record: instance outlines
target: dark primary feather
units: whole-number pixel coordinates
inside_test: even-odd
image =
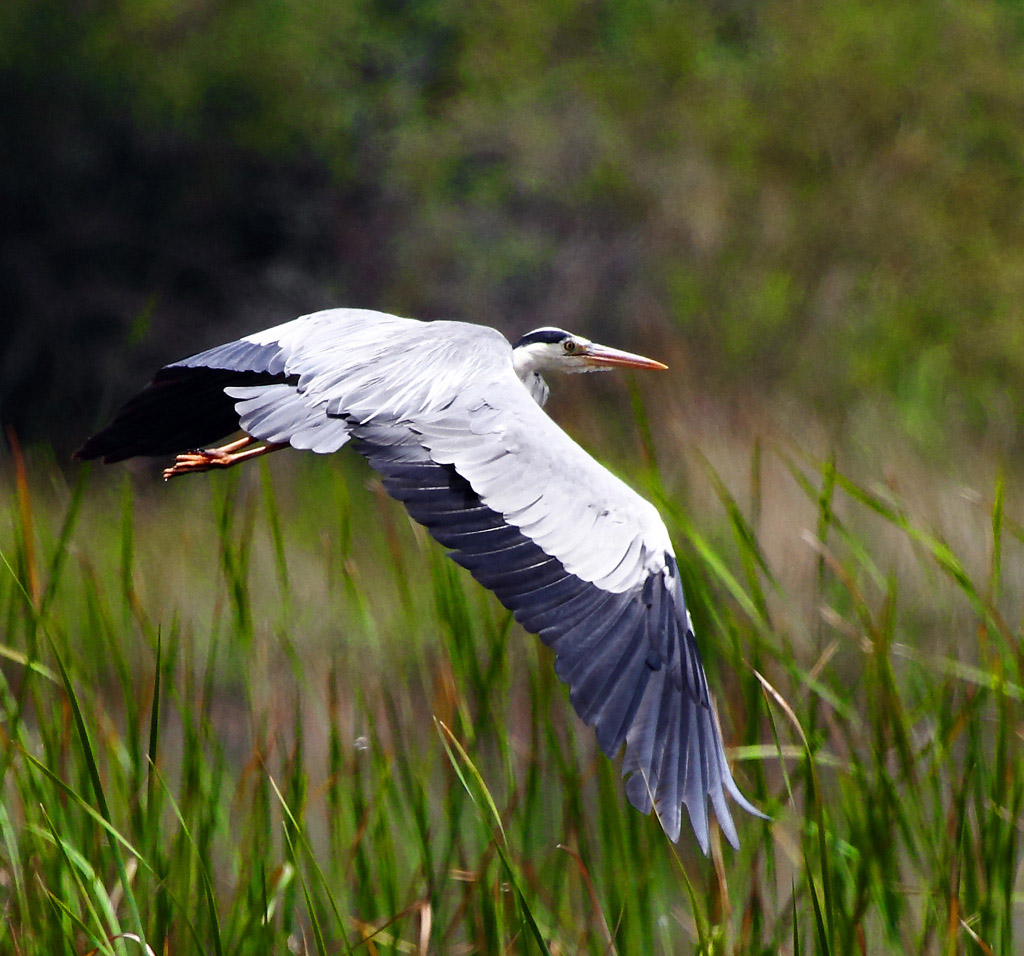
[[[265,372],[175,365],[161,369],[150,384],[121,408],[108,426],[87,440],[75,454],[78,459],[102,458],[106,463],[114,463],[135,456],[171,455],[192,448],[208,446],[238,429],[239,418],[234,401],[224,393],[224,387],[266,385],[288,381],[286,377]]]
[[[583,722],[594,727],[601,750],[611,757],[626,743],[623,774],[632,774],[625,787],[632,805],[646,814],[654,807],[670,839],[678,840],[681,824],[681,806],[685,804],[698,841],[706,853],[709,845],[707,800],[709,796],[726,837],[735,845],[737,836],[724,795],[727,790],[744,808],[760,815],[742,796],[723,762],[721,738],[693,634],[689,626],[677,568],[670,554],[664,571],[621,593],[607,591],[572,574],[503,517],[489,508],[453,466],[433,463],[411,427],[392,424],[360,424],[349,421],[355,447],[383,477],[385,488],[450,551],[448,556],[467,569],[508,607],[525,629],[538,634],[555,651],[557,675],[570,686],[570,700]]]
[[[105,463],[114,463],[135,456],[169,455],[210,445],[237,430],[240,424],[235,400],[225,395],[224,388],[298,383],[297,376],[286,375],[284,356],[277,344],[258,344],[240,340],[216,347],[160,369],[150,384],[121,408],[108,426],[87,440],[73,456],[79,459],[102,458]]]

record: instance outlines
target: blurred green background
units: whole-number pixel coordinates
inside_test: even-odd
[[[347,305],[492,323],[511,334],[554,323],[670,358],[690,388],[750,407],[781,406],[814,413],[840,441],[859,420],[896,424],[886,437],[940,460],[965,440],[1006,457],[1020,452],[1024,369],[1024,7],[1018,0],[904,3],[773,0],[464,3],[447,0],[4,0],[0,19],[0,410],[22,437],[69,447],[163,363],[219,340],[326,306]]]
[[[148,937],[156,952],[263,956],[269,952],[708,954],[1018,953],[1024,933],[1024,527],[1020,494],[1024,369],[1024,0],[941,2],[421,0],[0,0],[0,423],[14,430],[0,460],[0,953],[137,952],[123,930]],[[772,823],[741,817],[742,848],[702,858],[688,835],[676,848],[624,801],[617,763],[598,757],[543,649],[393,506],[358,456],[276,455],[262,465],[165,487],[148,467],[69,468],[68,454],[163,363],[302,313],[339,305],[491,323],[511,336],[551,323],[669,362],[670,373],[552,381],[554,416],[663,512],[673,540],[737,778]],[[470,762],[452,759],[430,716],[450,726]],[[501,814],[479,813],[486,787]],[[472,764],[482,785],[462,787]]]

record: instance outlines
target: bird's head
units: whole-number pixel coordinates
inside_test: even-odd
[[[663,363],[638,355],[600,345],[582,336],[558,328],[546,327],[531,331],[520,338],[513,346],[513,361],[518,374],[522,379],[529,374],[556,371],[574,373],[601,371],[617,368],[652,369],[667,369]]]

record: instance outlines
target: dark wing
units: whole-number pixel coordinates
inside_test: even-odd
[[[259,372],[212,368],[186,368],[170,366],[160,370],[147,387],[123,406],[108,426],[87,440],[75,454],[78,459],[102,458],[108,464],[139,456],[171,455],[189,449],[207,446],[239,429],[239,416],[235,408],[235,401],[226,395],[225,388],[251,386],[262,387],[286,380],[285,377]]]
[[[611,757],[626,743],[623,773],[631,775],[625,787],[630,803],[644,814],[656,807],[662,826],[673,841],[679,837],[684,804],[703,852],[709,850],[708,799],[728,840],[736,847],[738,839],[725,796],[726,792],[748,812],[763,816],[742,796],[731,775],[673,556],[665,553],[663,566],[622,591],[607,590],[568,571],[562,561],[541,549],[533,539],[486,504],[453,464],[435,463],[422,445],[422,436],[408,424],[351,424],[355,446],[383,477],[385,487],[481,584],[493,591],[526,630],[538,634],[554,651],[557,676],[570,686],[570,699],[581,720],[594,727],[601,750]]]

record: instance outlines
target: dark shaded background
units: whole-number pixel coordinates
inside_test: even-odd
[[[326,306],[348,305],[493,323],[510,333],[555,323],[638,348],[684,355],[698,386],[736,401],[796,401],[841,433],[851,420],[868,414],[895,423],[893,438],[940,456],[963,439],[1009,456],[1021,450],[1024,274],[1024,53],[1021,3],[729,2],[450,2],[249,0],[6,0],[0,20],[0,415],[24,439],[68,449],[165,362],[235,335]]]

